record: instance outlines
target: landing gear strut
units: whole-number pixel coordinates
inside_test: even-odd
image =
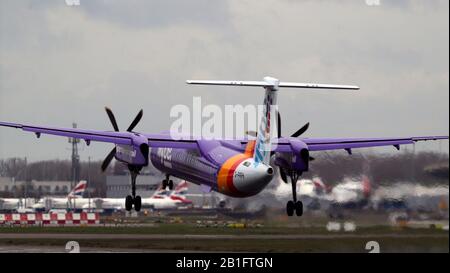
[[[125,200],[125,209],[130,212],[133,206],[134,205],[135,212],[139,212],[141,208],[141,198],[140,196],[136,196],[136,179],[142,167],[139,167],[129,166],[129,170],[131,175],[131,184],[132,194],[127,196]]]
[[[297,200],[297,183],[298,179],[301,175],[302,174],[297,172],[293,171],[292,171],[289,176],[290,176],[292,188],[292,192],[293,200],[288,201],[286,207],[287,215],[289,216],[293,216],[294,212],[295,211],[296,216],[302,216],[303,214],[303,204],[302,202]]]
[[[166,178],[162,181],[162,188],[165,189],[166,189],[168,186],[169,190],[173,190],[173,188],[174,184],[172,180],[168,179],[170,178],[170,175],[168,174],[166,174]]]

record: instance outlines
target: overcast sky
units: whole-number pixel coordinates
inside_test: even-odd
[[[185,79],[224,79],[259,80],[268,75],[287,81],[353,84],[361,86],[360,92],[281,90],[278,100],[283,117],[283,133],[288,136],[309,120],[312,124],[305,137],[364,137],[434,135],[449,135],[449,1],[420,0],[380,0],[381,6],[368,6],[365,0],[305,0],[227,1],[193,0],[187,1],[81,0],[81,6],[67,6],[64,0],[38,1],[0,0],[0,121],[67,127],[75,120],[80,128],[112,130],[104,110],[105,105],[112,107],[121,128],[125,129],[139,110],[144,108],[144,117],[136,130],[143,132],[158,132],[169,129],[172,120],[168,114],[174,104],[192,105],[192,96],[201,96],[203,104],[261,104],[264,93],[256,89],[186,86]],[[70,159],[70,148],[67,139],[44,135],[38,141],[32,134],[9,128],[0,128],[0,158],[25,157],[32,161],[43,159]],[[81,159],[101,159],[109,152],[111,144],[94,143],[89,147],[82,146]],[[448,141],[437,144],[419,144],[416,148],[448,151]]]

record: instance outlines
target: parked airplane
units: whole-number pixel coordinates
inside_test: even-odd
[[[72,190],[67,196],[63,198],[51,197],[47,197],[41,198],[38,202],[34,202],[35,198],[28,198],[26,203],[24,198],[0,198],[0,210],[11,210],[22,211],[26,212],[32,209],[41,210],[45,209],[46,205],[49,207],[55,206],[55,208],[65,208],[71,207],[71,200],[81,198],[87,186],[87,181],[80,181]]]
[[[126,164],[131,174],[131,195],[126,196],[125,203],[126,210],[130,211],[133,207],[138,212],[142,206],[142,198],[136,195],[136,178],[142,168],[149,164],[149,153],[153,165],[167,175],[162,183],[163,187],[174,188],[169,176],[177,177],[201,185],[206,190],[214,190],[229,196],[241,198],[255,195],[262,191],[272,180],[274,172],[273,168],[278,166],[283,181],[292,185],[292,200],[288,201],[286,207],[287,214],[291,216],[295,213],[300,217],[303,213],[303,203],[297,199],[296,187],[298,178],[307,171],[311,160],[310,152],[344,149],[350,154],[356,148],[383,146],[393,146],[398,149],[402,145],[429,140],[448,139],[448,136],[406,137],[392,138],[299,138],[308,128],[308,123],[289,137],[281,137],[281,119],[278,113],[278,137],[272,139],[271,134],[273,118],[271,113],[277,102],[277,94],[281,87],[294,88],[323,89],[358,90],[357,86],[281,82],[276,78],[265,77],[263,81],[187,81],[188,84],[263,87],[265,91],[263,114],[256,140],[245,139],[227,140],[215,139],[211,140],[193,136],[181,137],[172,137],[171,133],[152,134],[138,133],[133,130],[143,116],[142,109],[124,133],[120,132],[115,118],[110,108],[105,108],[115,132],[27,125],[14,123],[0,122],[0,126],[12,127],[35,133],[38,138],[43,134],[48,134],[85,140],[88,146],[92,141],[108,142],[116,145],[101,164],[104,171],[113,158]],[[270,165],[271,156],[275,157],[274,164]]]
[[[331,202],[329,196],[330,191],[330,187],[325,185],[320,178],[316,177],[312,179],[299,179],[297,185],[297,195],[300,200],[302,200],[303,205],[310,210],[315,210],[328,208]],[[291,185],[281,182],[274,190],[273,194],[277,197],[277,199],[285,198],[290,195],[292,190]]]
[[[17,209],[21,207],[23,207],[23,203],[22,199],[18,198],[0,198],[0,210],[7,211],[9,211]]]
[[[164,209],[174,209],[178,208],[182,206],[188,206],[192,204],[192,201],[186,198],[186,195],[188,191],[188,185],[186,181],[182,181],[177,185],[173,191],[171,191],[161,187],[156,190],[151,197],[147,198],[142,198],[142,208],[147,208],[159,210]],[[124,209],[124,200],[121,198],[95,198],[94,201],[96,208],[121,210]],[[84,209],[88,208],[85,204]]]
[[[42,211],[48,209],[74,209],[80,207],[92,200],[88,198],[83,198],[83,195],[87,188],[87,181],[81,180],[68,194],[67,196],[62,198],[60,197],[45,197],[41,198],[38,202],[33,205],[32,208],[37,211]]]
[[[361,180],[349,179],[333,187],[330,194],[330,198],[332,205],[345,208],[360,208],[365,206],[369,204],[370,199],[372,192],[372,185],[370,179],[364,175]]]

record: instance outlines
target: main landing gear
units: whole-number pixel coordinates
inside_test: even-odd
[[[127,196],[125,200],[125,207],[126,211],[131,211],[134,205],[135,212],[139,212],[141,210],[142,200],[140,196],[136,196],[136,181],[137,175],[138,175],[141,168],[129,166],[129,168],[131,175],[131,180],[132,194]]]
[[[298,173],[294,171],[292,171],[290,175],[291,182],[292,186],[292,190],[293,200],[288,201],[286,207],[287,215],[289,216],[293,216],[294,212],[295,211],[296,216],[302,216],[303,214],[303,204],[301,201],[297,201],[297,183],[298,179],[301,175],[301,173]]]
[[[165,189],[166,189],[168,186],[169,190],[173,190],[174,185],[173,181],[169,179],[170,177],[170,175],[168,174],[166,174],[166,178],[162,181],[162,188]]]

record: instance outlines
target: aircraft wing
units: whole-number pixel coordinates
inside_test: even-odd
[[[350,151],[355,148],[363,148],[385,146],[395,146],[398,150],[400,145],[410,144],[414,144],[415,142],[424,141],[439,140],[448,139],[448,136],[426,136],[422,137],[393,138],[305,138],[301,140],[307,144],[310,151],[321,151],[343,149]]]
[[[186,149],[197,149],[198,147],[196,138],[191,136],[182,136],[173,138],[169,133],[165,134],[143,134],[148,138],[149,146],[153,148],[165,148]]]
[[[108,142],[118,144],[130,145],[132,140],[131,138],[131,134],[127,132],[98,131],[96,130],[86,130],[74,128],[63,128],[40,126],[35,126],[12,123],[0,122],[0,126],[9,127],[20,129],[27,132],[31,132],[35,133],[39,138],[41,134],[47,134],[86,140],[87,141],[91,141]]]
[[[64,128],[41,126],[35,126],[4,122],[0,122],[0,126],[21,129],[24,131],[35,133],[39,138],[41,134],[46,134],[72,138],[81,139],[88,141],[95,141],[126,145],[132,145],[134,134],[133,132],[119,132],[111,131],[89,130],[74,128]],[[141,134],[148,139],[149,145],[151,147],[160,147],[188,149],[197,148],[197,140],[193,138],[186,138],[174,139],[168,134]]]
[[[397,148],[401,145],[414,143],[420,141],[437,140],[448,139],[448,136],[427,136],[423,137],[395,138],[306,138],[300,139],[308,145],[310,151],[319,151],[343,149],[350,151],[355,148],[362,148],[384,146],[393,146]],[[40,126],[35,126],[4,122],[0,122],[0,126],[21,129],[24,131],[35,133],[39,138],[41,134],[46,134],[81,139],[88,141],[106,142],[125,145],[131,145],[135,134],[131,132],[123,132],[88,130],[73,128],[64,128]],[[190,137],[182,137],[175,139],[169,134],[143,134],[148,140],[150,147],[161,147],[187,149],[197,149],[197,139]],[[274,147],[276,152],[291,152],[289,142],[284,139],[279,139],[277,144]],[[248,141],[243,141],[242,144]]]

